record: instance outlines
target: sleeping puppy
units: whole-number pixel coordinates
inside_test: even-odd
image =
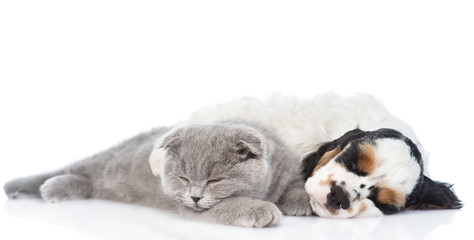
[[[449,184],[434,181],[423,175],[423,162],[421,154],[416,145],[409,139],[396,130],[390,129],[381,129],[374,131],[364,131],[356,129],[348,132],[334,141],[323,144],[317,151],[307,155],[304,159],[302,164],[304,176],[306,180],[305,188],[310,196],[313,211],[321,217],[344,218],[375,216],[396,213],[406,208],[417,209],[454,209],[461,208],[462,204],[453,192]]]

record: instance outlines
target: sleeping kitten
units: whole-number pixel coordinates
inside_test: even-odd
[[[120,201],[171,210],[189,218],[225,224],[252,227],[274,226],[281,217],[282,213],[289,215],[312,215],[309,198],[303,188],[303,182],[299,175],[296,157],[272,132],[257,125],[241,122],[223,122],[209,125],[189,125],[174,130],[165,137],[160,147],[164,150],[161,175],[157,178],[153,175],[147,162],[154,140],[170,129],[160,128],[139,135],[115,147],[51,173],[15,179],[7,183],[4,188],[9,198],[40,197],[49,202],[56,202],[78,199],[95,198]]]

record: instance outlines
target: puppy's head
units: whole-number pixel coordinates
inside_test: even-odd
[[[311,199],[311,206],[316,214],[323,217],[346,218],[368,216],[376,216],[395,213],[407,208],[419,209],[448,208],[460,208],[462,205],[452,191],[450,185],[434,181],[423,175],[423,163],[420,152],[415,144],[399,132],[391,129],[381,129],[374,131],[364,131],[357,129],[347,132],[347,133],[338,139],[324,144],[315,152],[306,156],[303,162],[303,173],[306,179],[305,188]]]

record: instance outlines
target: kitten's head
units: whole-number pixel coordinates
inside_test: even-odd
[[[259,197],[259,193],[268,186],[263,184],[267,170],[266,151],[263,137],[255,130],[244,125],[220,124],[212,125],[192,125],[177,129],[165,138],[161,147],[165,152],[162,167],[161,179],[164,192],[182,204],[197,211],[201,211],[210,208],[225,198],[242,195]]]

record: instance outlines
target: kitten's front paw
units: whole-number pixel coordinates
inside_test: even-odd
[[[276,205],[270,202],[259,202],[254,205],[250,206],[246,206],[242,210],[238,217],[235,221],[233,225],[237,225],[247,227],[271,227],[276,225],[282,216],[281,212]]]
[[[302,189],[295,189],[287,194],[283,195],[280,199],[277,204],[279,208],[285,215],[294,216],[309,216],[313,214],[312,208],[310,203],[310,199],[307,193]]]

